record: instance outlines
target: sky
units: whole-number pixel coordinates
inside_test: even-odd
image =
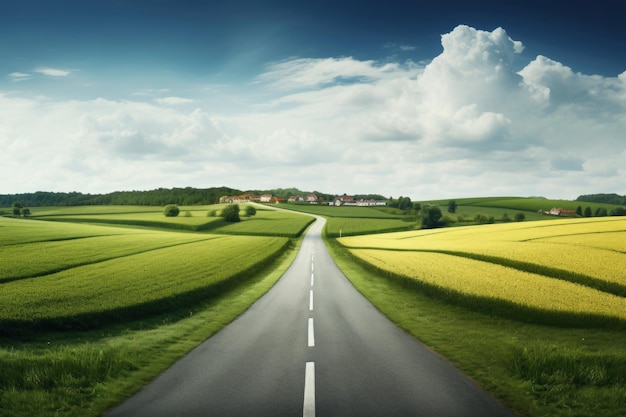
[[[340,194],[377,194],[421,200],[486,196],[537,196],[571,200],[582,194],[605,193],[626,194],[626,1],[612,0],[576,3],[546,0],[517,2],[495,1],[305,1],[93,0],[0,0],[0,195],[40,191],[97,193],[191,186],[199,188],[226,186],[243,190],[297,187],[301,190]]]

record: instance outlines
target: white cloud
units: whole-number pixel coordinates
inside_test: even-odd
[[[155,100],[158,104],[169,105],[175,105],[188,104],[193,103],[193,100],[185,98],[170,96],[172,97],[167,97],[155,99]]]
[[[31,74],[19,72],[13,72],[7,75],[13,80],[11,81],[22,81],[30,78],[31,76]]]
[[[43,67],[40,67],[33,70],[34,72],[53,77],[65,77],[70,75],[71,71],[59,69]]]
[[[290,60],[270,65],[265,73],[258,77],[258,83],[268,83],[272,86],[285,90],[314,88],[318,87],[344,83],[348,84],[366,82],[386,77],[393,73],[399,66],[395,63],[389,63],[380,65],[374,61],[359,61],[347,56],[347,58],[334,58],[318,59],[304,58]]]
[[[580,194],[607,191],[625,193],[623,179],[626,174],[626,71],[615,78],[575,73],[565,65],[541,56],[528,63],[518,63],[524,46],[499,28],[489,32],[461,25],[442,37],[443,52],[424,65],[361,61],[354,58],[294,59],[272,64],[238,97],[231,97],[237,111],[209,113],[201,96],[194,96],[194,110],[177,104],[192,104],[181,92],[155,89],[136,96],[138,101],[103,100],[63,101],[0,94],[0,172],[6,192],[42,189],[93,192],[189,185],[201,187],[223,185],[244,188],[295,186],[307,189],[343,193],[374,192],[389,196],[408,195],[417,200],[482,195],[541,195],[557,198],[574,198]],[[163,92],[172,96],[154,99]],[[13,172],[29,172],[16,178]]]

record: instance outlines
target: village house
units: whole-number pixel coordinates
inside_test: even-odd
[[[369,207],[372,206],[386,206],[386,202],[372,199],[367,200],[363,199],[359,199],[356,203],[357,206]]]
[[[260,202],[261,197],[251,194],[246,194],[238,196],[224,196],[220,197],[219,202],[223,204],[240,204],[252,202]]]
[[[543,214],[548,215],[564,217],[572,217],[576,216],[576,210],[571,210],[560,208],[554,207],[549,211],[544,211],[540,210]]]
[[[309,194],[308,194],[304,197],[306,201],[312,204],[314,204],[318,202],[318,198],[315,194],[311,193]]]
[[[334,200],[334,204],[335,206],[348,205],[356,205],[355,201],[353,196],[349,196],[345,194],[341,196],[337,196]]]

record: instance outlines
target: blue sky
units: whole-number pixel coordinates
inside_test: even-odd
[[[496,2],[340,1],[150,1],[25,1],[0,1],[0,177],[0,193],[47,191],[103,192],[177,186],[255,188],[293,187],[334,193],[376,193],[420,199],[489,195],[542,195],[555,198],[571,198],[592,192],[626,192],[624,183],[626,114],[626,3],[604,0],[573,6],[557,1]]]

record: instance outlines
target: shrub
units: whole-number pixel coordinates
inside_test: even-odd
[[[488,216],[485,214],[481,213],[477,213],[474,218],[475,223],[480,224],[485,224],[489,223],[489,216]]]
[[[626,214],[626,209],[623,207],[617,207],[613,209],[612,209],[609,214],[611,216],[625,216]]]
[[[444,226],[444,227],[450,225],[457,223],[457,219],[453,216],[445,215],[439,219],[439,225]]]
[[[439,220],[442,216],[442,213],[438,205],[425,205],[421,210],[421,223],[423,228],[435,228],[440,226]]]
[[[247,216],[252,216],[256,215],[256,208],[252,206],[247,206],[245,210],[245,212]]]
[[[521,212],[519,212],[515,214],[514,219],[516,222],[520,222],[525,220],[525,214]]]
[[[186,211],[185,213],[185,217],[193,217],[192,213],[190,211]]]
[[[217,211],[214,209],[207,212],[207,217],[216,217],[217,215]]]
[[[180,211],[180,210],[177,205],[173,204],[169,204],[165,206],[164,211],[164,215],[167,217],[175,217],[179,215]]]
[[[221,215],[226,221],[231,222],[240,222],[239,211],[239,205],[237,204],[231,204],[226,207],[222,210]]]

